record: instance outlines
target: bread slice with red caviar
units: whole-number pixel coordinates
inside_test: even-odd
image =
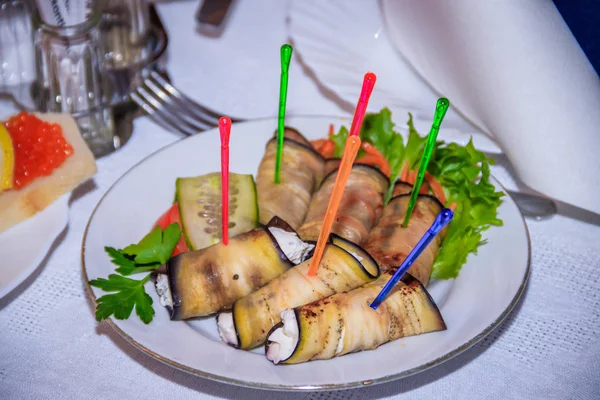
[[[81,135],[80,131],[73,118],[68,114],[51,113],[41,114],[36,113],[35,116],[41,120],[50,123],[57,123],[62,129],[62,135],[72,149],[72,153],[59,165],[55,167],[49,175],[36,177],[28,184],[20,189],[14,188],[0,193],[0,233],[33,216],[47,207],[63,195],[70,192],[82,183],[92,177],[97,171],[94,157]]]

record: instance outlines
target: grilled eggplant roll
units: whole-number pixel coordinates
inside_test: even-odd
[[[315,245],[302,242],[294,231],[283,221],[275,217],[269,224],[230,238],[227,246],[219,243],[200,250],[184,253],[171,259],[166,266],[166,274],[158,274],[156,287],[162,304],[170,310],[170,316],[173,321],[208,315],[230,307],[237,300],[263,286],[306,258]]]
[[[333,242],[327,244],[320,266],[315,277],[307,274],[312,258],[287,271],[260,289],[235,302],[231,311],[222,312],[217,317],[217,324],[222,341],[237,348],[250,349],[263,344],[270,329],[280,321],[280,312],[287,308],[294,308],[337,293],[351,290],[374,280],[379,276],[379,268],[373,259],[360,247],[341,238],[335,238]]]
[[[318,187],[323,177],[323,171],[325,160],[299,132],[291,128],[286,128],[283,149],[282,163],[280,171],[280,183],[275,185],[274,180],[277,146],[276,138],[271,139],[267,144],[265,154],[259,166],[256,181],[260,222],[266,224],[272,217],[277,216],[288,222],[293,229],[298,229],[305,217],[313,193]]]
[[[325,160],[324,171],[324,176],[327,176],[338,169],[341,162],[341,159],[337,158],[329,158]]]
[[[365,250],[374,257],[384,272],[392,267],[399,266],[429,228],[443,207],[435,197],[427,195],[418,195],[408,227],[403,228],[402,224],[410,198],[410,194],[405,194],[392,198],[384,210],[379,223],[369,234],[364,246]],[[426,286],[428,284],[434,261],[437,256],[447,228],[446,228],[433,240],[415,261],[408,272]]]
[[[384,195],[387,190],[389,182],[387,178],[376,168],[362,164],[355,164],[352,169],[332,228],[332,232],[359,245],[365,240],[369,232],[375,225],[379,219],[383,208]],[[329,174],[324,180],[320,188],[313,196],[305,221],[298,230],[300,237],[308,241],[317,241],[336,179],[337,170]]]
[[[266,343],[266,357],[276,364],[295,364],[312,360],[327,359],[364,350],[374,349],[383,344],[399,338],[431,332],[445,330],[446,325],[437,307],[423,285],[416,279],[408,274],[396,285],[375,311],[369,306],[393,274],[395,268],[383,273],[378,280],[346,293],[337,294],[294,309],[287,309],[282,312],[282,321],[273,327],[269,333]]]
[[[394,187],[392,197],[395,197],[400,195],[409,194],[411,193],[413,186],[413,185],[403,181],[397,181],[394,185]]]

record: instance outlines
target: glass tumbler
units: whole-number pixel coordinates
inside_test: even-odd
[[[129,95],[131,86],[136,79],[140,70],[146,67],[154,49],[152,38],[149,10],[149,6],[146,0],[104,0],[99,2],[102,12],[102,21],[100,27],[106,67],[113,84],[113,101],[117,103],[125,103],[130,102]]]
[[[35,78],[35,64],[32,40],[32,31],[30,11],[25,0],[0,0],[0,94],[11,95],[18,104],[25,108],[31,108],[32,104],[29,94],[31,85]]]
[[[36,82],[38,107],[44,112],[61,112],[70,113],[75,119],[87,144],[97,158],[110,153],[120,147],[120,139],[115,133],[114,118],[110,104],[111,92],[110,81],[107,77],[105,69],[104,54],[101,46],[100,29],[101,13],[94,7],[85,21],[76,25],[59,27],[44,22],[36,12],[33,19],[35,30],[34,43],[37,65]]]
[[[147,0],[103,0],[100,6],[103,14],[101,27],[107,68],[114,69],[127,68],[148,56],[148,42],[150,33],[149,8]]]

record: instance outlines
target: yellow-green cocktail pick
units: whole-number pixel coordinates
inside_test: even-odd
[[[284,137],[285,121],[286,103],[288,83],[288,74],[290,62],[292,54],[292,47],[288,44],[284,44],[281,48],[280,52],[281,56],[281,68],[280,91],[279,101],[278,120],[277,148],[275,170],[274,182],[278,184],[280,181],[280,173],[282,157]]]
[[[428,135],[427,140],[420,163],[418,173],[412,191],[411,196],[402,226],[407,227],[423,181],[427,167],[432,155],[438,133],[442,122],[450,103],[448,99],[444,98],[440,98],[437,102],[433,121],[431,129]]]

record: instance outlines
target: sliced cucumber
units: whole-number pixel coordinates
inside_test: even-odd
[[[176,182],[176,198],[179,208],[184,237],[190,249],[195,250],[204,248],[221,241],[222,236],[221,219],[221,173],[211,173],[200,177],[178,178]],[[246,175],[230,173],[229,180],[229,237],[248,231],[258,226],[258,211],[256,190],[253,175]]]

